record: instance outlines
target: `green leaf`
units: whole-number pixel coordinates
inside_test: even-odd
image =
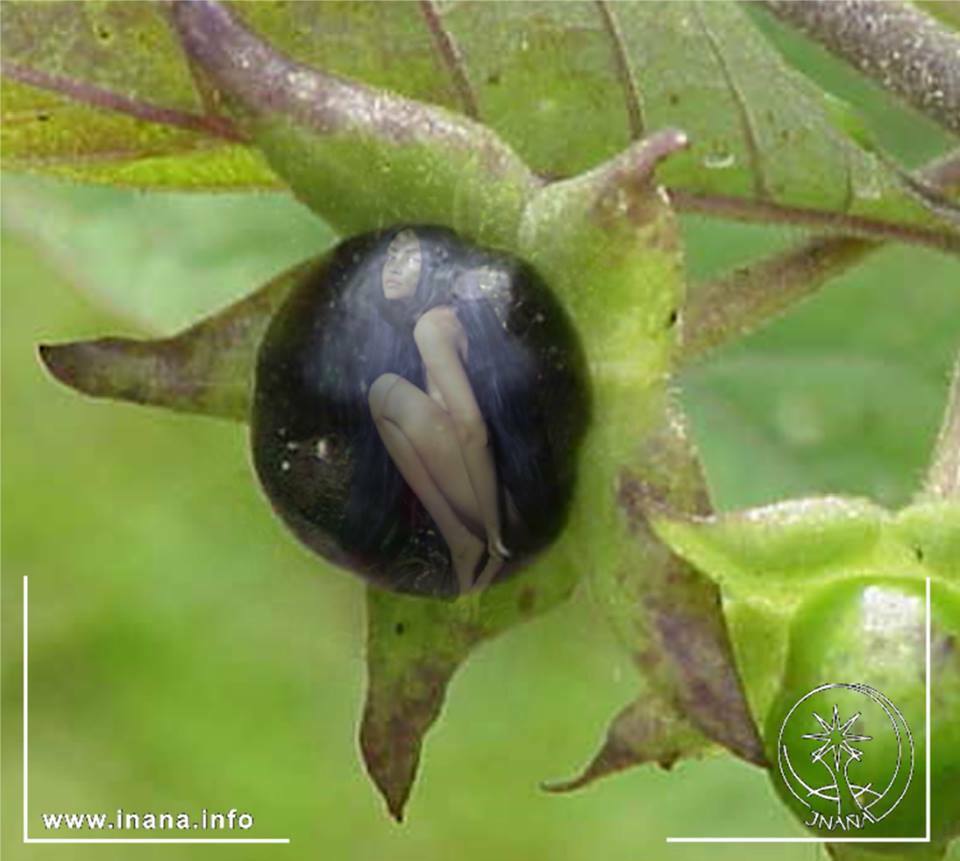
[[[680,517],[662,510],[651,518],[655,532],[674,550],[719,583],[732,599],[748,598],[777,603],[780,608],[793,609],[806,598],[805,591],[846,576],[936,577],[947,580],[960,580],[960,504],[954,501],[927,502],[907,507],[895,515],[864,499],[824,497],[789,501],[744,511],[696,517]]]
[[[114,93],[131,100],[147,99],[166,110],[197,112],[202,109],[202,101],[188,66],[183,62],[175,36],[164,17],[161,4],[151,2],[123,4],[97,2],[87,3],[39,4],[28,2],[10,2],[4,7],[3,26],[4,64],[16,70],[30,70],[37,74],[68,76],[73,80]]]
[[[416,3],[395,3],[374,9],[363,4],[240,4],[234,11],[279,51],[299,62],[417,100],[474,116],[495,132],[540,176],[567,176],[599,163],[645,132],[669,126],[686,129],[693,143],[688,153],[663,169],[662,179],[691,200],[707,196],[859,216],[945,231],[945,225],[908,191],[892,170],[845,135],[818,89],[786,65],[734,3],[538,4],[440,4],[434,17]],[[102,90],[130,101],[112,109],[139,114],[138,129],[153,108],[176,113],[151,115],[193,135],[205,134],[218,149],[233,147],[239,132],[223,115],[219,98],[192,77],[188,64],[173,48],[158,8],[142,3],[134,14],[76,5],[56,17],[30,3],[12,5],[3,22],[6,73],[37,91],[67,92],[90,103],[103,102]],[[3,145],[11,164],[29,165],[38,136],[58,141],[60,156],[78,160],[73,176],[83,176],[88,158],[108,158],[122,165],[137,157],[127,142],[124,154],[110,156],[108,145],[89,145],[83,138],[116,118],[98,109],[49,133],[29,122],[32,145],[13,132]],[[256,161],[244,168],[233,152],[218,175],[219,154],[206,159],[210,182],[262,187],[269,180]],[[153,182],[154,171],[104,171],[100,165],[88,178],[109,181]],[[170,161],[154,175],[166,185],[185,175]],[[304,150],[287,148],[272,160],[294,166]],[[348,164],[356,154],[349,146],[328,152]],[[154,147],[192,146],[193,138],[154,142]],[[366,161],[349,174],[358,185],[370,167]],[[114,39],[104,45],[98,20],[106,20]],[[156,152],[134,144],[140,155],[156,156]],[[38,49],[33,33],[45,32]]]
[[[946,853],[948,849],[948,843],[935,841],[928,844],[913,844],[906,850],[901,850],[901,854],[891,854],[892,844],[881,845],[872,851],[869,844],[865,845],[854,843],[827,843],[826,847],[830,857],[839,861],[889,861],[898,857],[907,858],[911,861],[939,861]]]
[[[333,242],[332,230],[286,195],[221,194],[204,200],[182,194],[154,192],[150,194],[69,184],[42,177],[3,177],[3,226],[26,238],[94,304],[105,306],[146,333],[169,334],[244,296],[283,269],[323,252]]]
[[[941,22],[951,26],[956,30],[960,31],[960,10],[955,3],[945,3],[940,0],[915,0],[916,4],[921,7],[924,11],[939,19]]]
[[[705,460],[711,485],[722,491],[719,508],[749,508],[779,499],[834,494],[866,497],[889,509],[899,509],[908,501],[928,466],[956,349],[960,314],[960,264],[948,256],[890,247],[866,265],[831,284],[830,288],[744,341],[724,347],[699,366],[685,371],[681,378],[683,398]],[[872,314],[857,323],[867,304]]]
[[[889,560],[890,542],[882,540],[891,515],[867,500],[834,497],[791,501],[744,511],[694,518],[677,517],[664,510],[652,518],[653,531],[677,553],[715,581],[722,588],[725,615],[731,630],[737,665],[741,670],[754,719],[763,722],[776,694],[786,660],[788,623],[795,611],[815,589],[851,572],[874,573],[900,571],[899,562],[916,569],[913,551],[901,545],[893,544],[894,563]]]
[[[954,365],[947,403],[940,429],[923,486],[918,496],[920,500],[960,499],[960,354]]]
[[[10,2],[5,5],[2,23],[3,73],[3,150],[6,169],[36,171],[81,180],[141,186],[199,189],[276,187],[276,180],[258,153],[244,145],[191,74],[159,3],[57,3]]]

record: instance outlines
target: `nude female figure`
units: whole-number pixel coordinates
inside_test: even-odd
[[[412,333],[426,372],[426,392],[397,373],[383,373],[374,380],[368,391],[369,407],[378,432],[398,470],[425,507],[449,548],[460,594],[489,585],[510,554],[502,542],[501,517],[497,500],[497,475],[486,424],[465,369],[468,347],[467,335],[452,305],[438,305],[426,311],[416,322]],[[389,300],[411,297],[417,289],[423,263],[419,240],[413,230],[400,231],[390,243],[382,272],[382,295]],[[486,551],[489,559],[479,574],[475,573]],[[509,515],[517,510],[507,493]]]

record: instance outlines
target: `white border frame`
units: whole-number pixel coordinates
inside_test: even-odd
[[[114,844],[168,844],[172,843],[195,844],[290,844],[290,838],[126,838],[33,838],[29,836],[28,783],[28,599],[28,576],[24,574],[22,599],[23,603],[23,646],[22,665],[23,685],[22,694],[23,704],[22,721],[23,744],[22,755],[23,759],[22,788],[23,820],[23,844],[93,844],[97,843]]]
[[[931,702],[930,680],[931,674],[931,579],[927,577],[925,583],[925,836],[901,838],[799,837],[685,837],[667,836],[666,843],[739,843],[744,844],[811,843],[931,843]],[[33,838],[29,836],[28,783],[28,755],[29,749],[28,710],[28,575],[23,575],[23,649],[22,664],[23,686],[22,694],[23,706],[23,774],[22,778],[23,844],[63,844],[86,843],[146,844],[183,843],[200,844],[290,844],[290,838]]]

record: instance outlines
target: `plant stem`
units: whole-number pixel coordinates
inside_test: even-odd
[[[817,2],[789,0],[764,0],[764,5],[783,20],[796,27],[915,108],[955,134],[960,134],[960,38],[933,18],[913,6],[892,0],[823,0]]]
[[[787,251],[739,268],[724,276],[706,283],[695,295],[684,320],[682,356],[685,362],[695,359],[726,342],[747,334],[814,292],[828,280],[860,262],[882,243],[851,237],[821,237],[808,240]]]
[[[879,241],[855,236],[816,236],[780,253],[736,269],[732,272],[707,282],[695,290],[685,311],[681,363],[695,360],[712,349],[758,328],[797,302],[813,293],[828,280],[850,269],[884,244]],[[916,181],[940,194],[953,195],[960,189],[960,149],[929,164],[913,177]]]

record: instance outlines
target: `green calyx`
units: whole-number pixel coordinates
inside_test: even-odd
[[[895,704],[912,733],[912,759],[907,760],[907,746],[876,715],[860,719],[871,739],[849,744],[840,760],[856,793],[864,786],[886,785],[899,756],[912,763],[913,777],[882,803],[867,792],[859,801],[878,816],[903,792],[903,799],[882,820],[861,822],[862,809],[849,799],[843,815],[854,814],[851,822],[828,824],[832,806],[811,804],[787,769],[771,768],[771,781],[784,802],[821,837],[852,836],[841,829],[851,827],[864,837],[924,837],[926,768],[931,767],[932,836],[935,843],[955,836],[960,828],[954,777],[960,758],[960,659],[956,647],[960,633],[960,504],[951,499],[920,502],[894,514],[861,499],[824,498],[794,501],[746,511],[695,519],[660,514],[653,519],[655,531],[676,551],[721,584],[735,649],[755,719],[764,727],[765,749],[772,764],[784,761],[784,746],[799,777],[838,781],[836,767],[828,779],[822,763],[811,767],[807,760],[826,739],[783,742],[785,721],[801,698],[821,686],[835,684],[869,685]],[[930,639],[931,744],[936,753],[930,765],[926,761],[926,704],[925,591],[928,578],[931,598]],[[829,694],[853,715],[863,699],[842,691]],[[809,717],[807,733],[819,730]]]
[[[344,236],[405,222],[451,227],[466,239],[515,254],[535,266],[560,301],[582,340],[591,385],[591,413],[569,525],[556,543],[517,578],[468,599],[445,603],[368,591],[368,697],[359,733],[364,760],[395,818],[400,818],[414,778],[423,737],[439,713],[450,677],[479,643],[560,603],[584,577],[649,689],[642,723],[630,705],[612,725],[610,740],[621,751],[615,764],[605,765],[603,750],[581,783],[633,762],[672,761],[717,742],[753,763],[765,762],[759,735],[746,707],[714,584],[664,546],[646,523],[647,503],[653,499],[693,513],[709,510],[700,467],[667,387],[677,354],[684,279],[677,224],[670,201],[653,176],[658,163],[688,145],[685,134],[671,129],[655,133],[581,175],[551,182],[539,176],[492,130],[446,110],[350,82],[294,62],[257,37],[223,6],[206,2],[174,3],[171,18],[186,53],[240,130],[300,199]],[[89,394],[244,421],[249,414],[253,372],[263,332],[291,288],[323,262],[317,259],[283,274],[250,297],[172,338],[146,342],[116,339],[43,347],[42,358],[60,380]]]

